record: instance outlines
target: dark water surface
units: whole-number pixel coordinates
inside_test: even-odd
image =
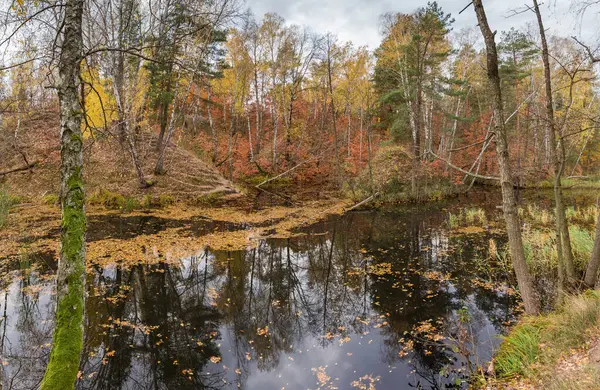
[[[117,267],[95,270],[88,276],[87,326],[79,389],[404,389],[465,388],[470,363],[486,363],[499,343],[499,336],[518,314],[518,298],[509,287],[515,282],[507,271],[490,270],[488,253],[490,237],[502,244],[502,235],[492,229],[476,234],[451,234],[448,225],[448,210],[463,206],[484,206],[490,215],[499,215],[499,198],[478,195],[435,206],[349,213],[304,229],[301,237],[262,240],[254,250],[224,252],[205,250],[174,265],[163,264],[122,269]],[[3,319],[0,325],[3,389],[35,388],[43,374],[51,340],[53,309],[51,263],[42,253],[27,260],[38,265],[35,271],[18,271],[0,296]],[[117,237],[124,239],[161,230],[161,220],[151,218],[145,222],[124,217],[123,221],[96,221],[97,229],[117,228],[118,234],[91,229],[90,238]],[[541,196],[535,201],[543,205],[547,197]],[[222,230],[244,228],[237,226],[224,226]]]

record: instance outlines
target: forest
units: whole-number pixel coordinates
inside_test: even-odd
[[[568,15],[552,11],[564,5],[530,0],[499,5],[488,0],[469,0],[450,6],[430,0],[383,9],[375,21],[380,41],[363,46],[341,38],[350,32],[316,30],[309,24],[294,24],[275,12],[255,14],[251,8],[266,6],[257,0],[0,0],[0,299],[0,389],[445,389],[600,389],[600,268],[600,105],[596,63],[600,63],[600,38],[592,21],[600,11],[600,0],[569,0]],[[299,0],[291,19],[337,17],[301,9]],[[574,21],[573,34],[560,27],[561,19]]]

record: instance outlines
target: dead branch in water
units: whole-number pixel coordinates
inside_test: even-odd
[[[347,212],[355,209],[361,206],[362,205],[367,203],[374,199],[379,193],[377,192],[365,199],[357,203],[349,208],[344,210],[344,212]]]

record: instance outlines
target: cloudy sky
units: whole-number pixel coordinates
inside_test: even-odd
[[[400,12],[409,13],[427,4],[427,0],[245,0],[258,19],[268,12],[276,12],[285,18],[288,23],[310,26],[315,32],[333,32],[342,41],[350,41],[359,45],[367,45],[373,49],[378,46],[381,39],[378,28],[380,15],[386,12]],[[572,10],[572,0],[540,0],[546,26],[553,34],[582,36],[589,42],[596,42],[600,30],[598,20],[600,7],[588,12],[582,24]],[[509,29],[513,26],[520,27],[535,22],[535,16],[531,11],[511,16],[511,10],[523,9],[524,4],[531,4],[531,0],[485,0],[484,4],[491,27],[500,31]],[[476,26],[476,19],[472,6],[460,15],[457,13],[468,4],[469,0],[437,0],[443,10],[456,18],[452,29],[455,31]]]

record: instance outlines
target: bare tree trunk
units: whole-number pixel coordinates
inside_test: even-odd
[[[211,131],[213,147],[211,158],[213,163],[217,162],[218,152],[218,140],[216,131],[213,120],[211,106],[211,91],[209,87],[207,98],[208,102],[207,113],[209,121],[209,126]]]
[[[129,125],[128,119],[126,119],[126,124],[125,135],[128,146],[128,149],[137,175],[138,181],[141,187],[148,187],[153,185],[152,181],[146,180],[142,167],[140,163],[135,144],[134,136],[132,134]]]
[[[363,139],[363,109],[361,105],[360,112],[360,118],[359,137],[359,163],[362,162]]]
[[[160,128],[157,145],[157,151],[160,151],[162,148],[164,139],[168,124],[168,118],[170,102],[162,102],[160,109]],[[170,88],[167,88],[167,94],[170,93]]]
[[[276,85],[275,71],[273,71],[272,76],[272,85],[273,91],[272,106],[271,111],[272,109],[273,133],[273,156],[272,163],[271,172],[276,172],[277,154],[277,147],[278,125],[277,98]]]
[[[339,157],[338,144],[338,138],[336,120],[335,104],[334,99],[333,93],[332,78],[332,57],[331,53],[332,45],[331,38],[332,37],[328,36],[327,41],[327,58],[328,86],[331,103],[331,111],[332,125],[334,136],[334,150],[335,156],[336,178],[336,182],[338,186],[341,186],[341,177]]]
[[[351,122],[351,110],[349,104],[347,104],[346,112],[347,122],[346,134],[347,150],[347,157],[350,158],[351,156],[351,126],[350,128]]]
[[[473,3],[481,31],[485,41],[487,57],[487,72],[490,88],[493,95],[494,127],[496,148],[499,166],[503,203],[503,211],[507,229],[509,246],[513,265],[517,279],[519,288],[525,307],[525,311],[529,314],[538,314],[540,309],[538,296],[534,290],[533,285],[526,261],[516,204],[513,190],[514,184],[510,169],[508,145],[505,126],[498,66],[498,59],[494,33],[490,29],[482,2],[482,0],[474,0]]]
[[[565,270],[565,275],[568,279],[573,280],[575,276],[570,238],[564,205],[561,184],[561,177],[564,170],[564,162],[565,158],[564,145],[561,139],[558,140],[559,144],[557,149],[556,140],[556,128],[554,116],[551,79],[551,71],[549,61],[549,52],[542,19],[537,0],[533,0],[534,8],[537,17],[541,40],[542,48],[542,57],[544,65],[545,90],[546,94],[546,115],[549,143],[549,153],[554,169],[554,184],[555,206],[557,238],[557,253],[558,259],[559,275],[562,276],[562,270]],[[557,154],[556,148],[560,153],[560,158]]]
[[[598,276],[598,272],[600,265],[600,214],[599,212],[597,223],[596,223],[594,244],[592,254],[586,270],[584,281],[587,286],[591,288],[594,288],[596,284]]]
[[[175,126],[175,119],[178,108],[177,99],[176,95],[173,100],[173,106],[169,121],[165,138],[159,151],[159,155],[153,172],[157,175],[160,175],[164,173],[164,157],[174,130]],[[174,89],[176,92],[178,89],[181,76],[181,72],[179,70],[178,74]],[[192,85],[194,85],[190,79],[188,90],[184,96],[184,98],[188,95]]]
[[[458,127],[458,116],[460,112],[461,98],[460,94],[457,97],[457,103],[455,111],[455,116],[449,142],[447,144],[448,146],[447,151],[448,149],[448,154],[447,158],[450,162],[451,161],[452,155],[452,150],[454,146],[455,135]]]
[[[234,145],[233,143],[233,139],[235,132],[236,127],[234,122],[237,122],[237,115],[233,112],[231,113],[230,124],[228,144],[228,151],[229,179],[233,181],[233,149]],[[232,103],[232,112],[234,107]]]
[[[125,57],[124,53],[117,53],[116,70],[114,76],[114,88],[117,107],[118,121],[119,137],[119,141],[122,146],[125,141],[127,146],[140,186],[147,187],[153,183],[147,181],[143,172],[136,149],[134,140],[130,130],[130,118],[128,114],[127,100],[125,97],[125,70],[124,63]]]
[[[374,184],[372,164],[372,157],[371,159],[372,153],[371,147],[372,145],[372,137],[371,126],[370,122],[367,122],[367,153],[368,165],[369,175],[370,189],[371,195],[374,195],[375,191]]]
[[[82,59],[82,17],[84,0],[67,0],[64,11],[63,38],[58,68],[59,72],[58,93],[60,106],[61,128],[60,136],[61,148],[61,176],[60,195],[62,214],[60,255],[57,276],[57,301],[52,348],[45,374],[40,385],[40,390],[73,389],[77,376],[83,343],[85,276],[85,240],[86,222],[82,171],[83,167],[83,140],[81,129],[83,108],[79,99],[80,79],[80,63]]]
[[[253,76],[256,105],[256,109],[255,113],[256,117],[256,128],[255,132],[256,144],[256,154],[258,155],[260,152],[260,140],[262,124],[262,106],[260,97],[259,93],[258,82],[258,65],[257,46],[255,43],[253,47],[254,49],[254,78]]]
[[[248,114],[247,119],[247,123],[249,142],[249,148],[250,158],[250,162],[254,162],[254,153],[253,148],[252,133],[250,120],[250,116]]]
[[[412,171],[411,189],[412,195],[416,198],[418,197],[417,174],[420,166],[421,152],[420,139],[423,126],[422,97],[422,89],[421,80],[417,80],[417,89],[415,103],[415,112],[414,117],[415,125],[413,131],[413,148]]]

